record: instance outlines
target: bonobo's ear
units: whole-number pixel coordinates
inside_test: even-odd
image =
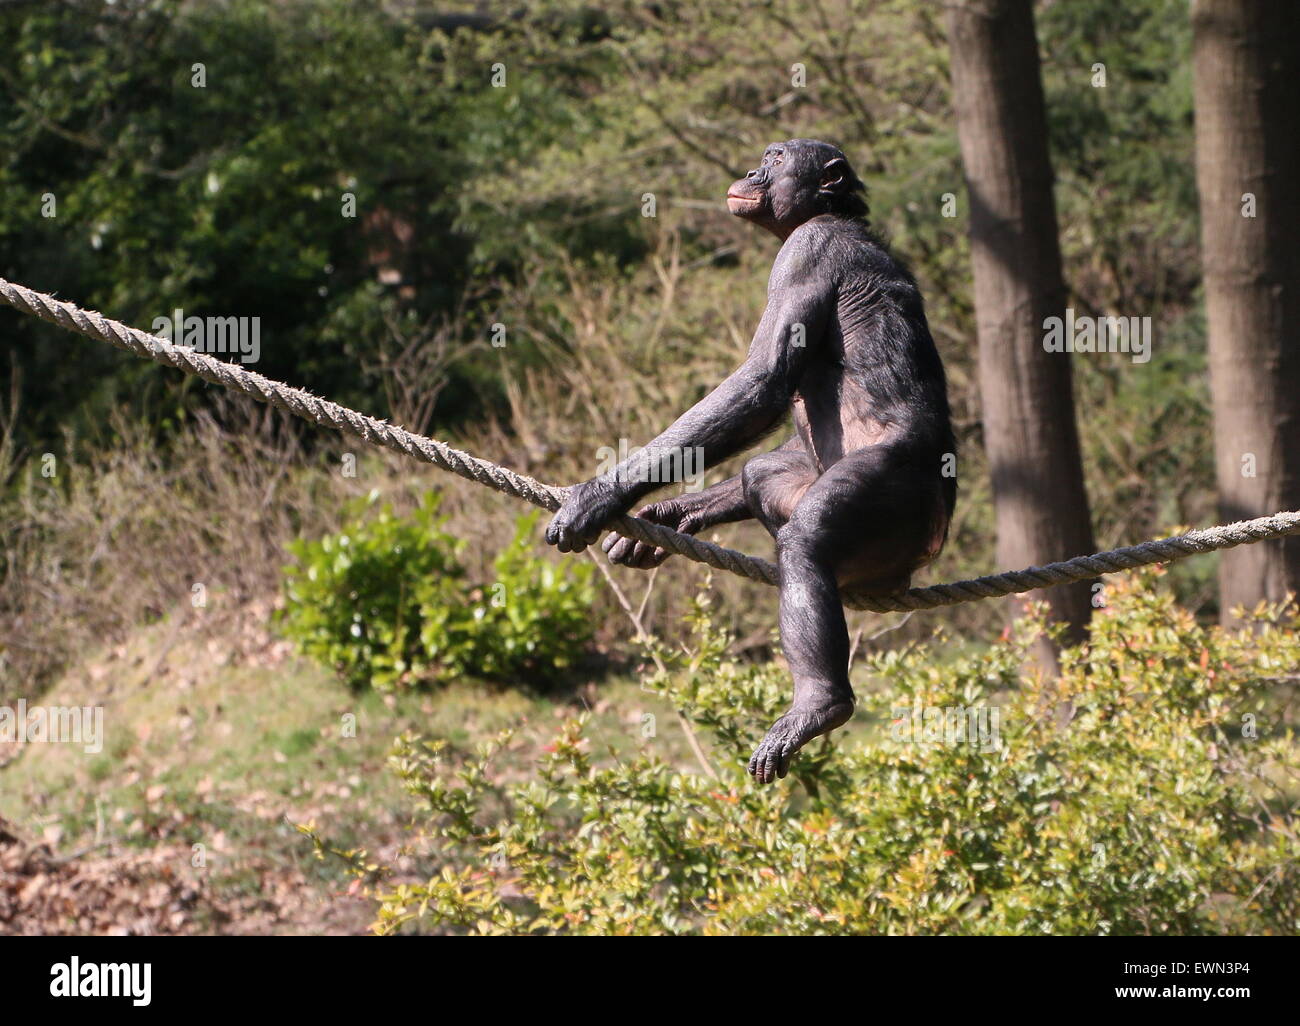
[[[847,176],[851,173],[846,160],[842,157],[834,157],[824,165],[821,174],[819,191],[825,193],[837,193],[843,190]]]

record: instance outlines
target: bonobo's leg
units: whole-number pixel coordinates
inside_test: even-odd
[[[791,757],[807,742],[847,722],[854,710],[854,696],[848,677],[848,636],[838,588],[829,560],[819,558],[803,535],[782,537],[779,546],[780,590],[780,629],[782,646],[794,680],[794,694],[791,709],[774,724],[751,758],[748,771],[762,784],[787,775]]]
[[[639,508],[634,516],[669,527],[681,533],[693,535],[712,526],[744,519],[750,516],[738,475],[700,492],[688,492]],[[660,565],[670,554],[664,549],[611,532],[606,536],[602,547],[612,562],[635,568],[647,569]]]
[[[884,593],[905,589],[911,570],[932,534],[932,516],[937,498],[937,468],[917,468],[897,454],[877,445],[846,456],[808,486],[777,535],[780,582],[780,628],[782,647],[795,683],[791,709],[775,723],[750,760],[749,772],[762,784],[787,775],[791,756],[809,741],[845,723],[852,715],[855,701],[848,674],[849,639],[840,596],[841,586]],[[789,480],[777,476],[769,506],[776,511],[788,494]]]
[[[817,480],[818,472],[812,460],[802,446],[788,444],[779,449],[751,458],[744,466],[741,476],[745,500],[752,514],[775,538],[811,485]]]
[[[753,516],[744,484],[744,474],[739,474],[700,492],[686,492],[646,506],[636,511],[636,516],[667,526],[679,532],[693,535],[716,525],[747,519]],[[612,562],[636,568],[647,569],[661,564],[669,555],[668,551],[611,532],[604,541],[603,548]],[[797,436],[765,456],[777,457],[797,448],[802,453],[802,444]]]

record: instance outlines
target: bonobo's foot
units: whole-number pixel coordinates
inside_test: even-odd
[[[847,722],[853,714],[855,704],[850,700],[839,700],[820,705],[794,706],[774,724],[749,761],[748,770],[758,783],[765,784],[786,776],[792,756],[808,742]]]
[[[635,568],[650,569],[663,563],[670,554],[664,549],[612,533],[605,537],[602,547],[611,562]],[[693,534],[706,524],[704,519],[692,511],[688,503],[679,499],[670,499],[641,507],[634,515],[642,519],[666,526],[681,533]]]

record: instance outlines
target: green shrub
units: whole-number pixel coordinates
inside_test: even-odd
[[[1057,691],[1025,668],[1040,621],[1025,622],[1005,640],[944,665],[932,645],[872,656],[870,685],[860,689],[854,744],[815,742],[797,757],[788,780],[760,789],[744,774],[743,761],[788,700],[787,674],[774,664],[742,666],[726,656],[727,640],[699,600],[688,649],[657,652],[667,669],[645,681],[716,738],[711,757],[720,779],[660,761],[651,738],[637,757],[594,759],[581,716],[566,723],[531,779],[508,778],[491,759],[510,740],[507,732],[470,756],[458,756],[442,742],[401,738],[393,765],[424,809],[434,863],[430,880],[381,890],[377,930],[391,933],[409,924],[486,933],[578,933],[1191,934],[1231,932],[1293,933],[1300,928],[1300,852],[1295,804],[1300,755],[1283,713],[1300,658],[1295,610],[1259,610],[1257,634],[1202,627],[1160,587],[1159,573],[1145,572],[1109,585],[1112,607],[1098,612],[1089,644],[1067,653]],[[999,747],[906,736],[915,709],[998,709]],[[1051,713],[1059,698],[1073,703],[1073,717],[1062,727]]]
[[[539,512],[519,516],[514,539],[494,560],[495,582],[470,592],[472,628],[467,632],[472,644],[462,662],[470,673],[494,680],[521,679],[539,683],[553,683],[584,649],[595,631],[592,616],[594,567],[571,558],[561,569],[535,555]],[[442,634],[430,609],[425,614],[422,636],[427,651],[436,652]]]
[[[350,687],[382,690],[443,682],[461,676],[548,686],[560,677],[591,638],[592,567],[580,564],[559,570],[529,552],[538,514],[520,516],[514,540],[495,559],[496,582],[471,585],[458,558],[464,544],[444,530],[445,518],[438,517],[438,496],[428,493],[410,518],[397,516],[387,504],[375,510],[373,493],[340,533],[313,541],[296,541],[288,547],[297,562],[285,568],[284,607],[279,615],[280,630],[305,654],[333,668]]]
[[[297,540],[286,546],[297,563],[285,568],[284,605],[279,617],[282,632],[301,652],[333,668],[350,687],[386,689],[424,673],[420,617],[423,604],[451,607],[457,600],[464,571],[457,559],[463,543],[442,530],[444,519],[437,517],[438,496],[426,494],[410,519],[397,516],[387,504],[374,510],[377,495],[372,492],[354,512],[342,532],[313,541]]]

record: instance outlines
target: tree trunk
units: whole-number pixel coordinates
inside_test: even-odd
[[[1215,431],[1215,455],[1220,514],[1227,521],[1300,508],[1300,102],[1299,16],[1294,0],[1197,0],[1192,10],[1197,180],[1199,193],[1210,377]],[[1233,622],[1232,609],[1300,590],[1300,536],[1241,547],[1222,553],[1220,567],[1220,610],[1225,625]]]
[[[1045,319],[1065,316],[1065,300],[1044,103],[1031,0],[960,0],[950,4],[947,18],[954,105],[969,202],[984,439],[990,465],[997,527],[997,565],[1017,568],[1090,553],[1094,548],[1073,403],[1071,354],[1045,351]],[[1082,636],[1093,606],[1090,581],[1030,594],[1049,601],[1054,619],[1067,623],[1072,640]]]

